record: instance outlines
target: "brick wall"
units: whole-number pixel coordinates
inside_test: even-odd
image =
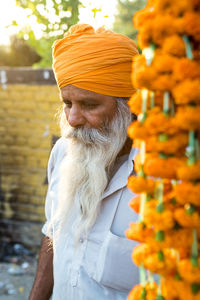
[[[0,219],[0,233],[1,239],[23,243],[30,247],[34,248],[39,245],[41,236],[41,225],[44,220],[44,204],[47,185],[46,169],[49,156],[53,141],[59,134],[59,127],[56,120],[55,115],[60,106],[58,90],[51,70],[11,69],[0,69]]]

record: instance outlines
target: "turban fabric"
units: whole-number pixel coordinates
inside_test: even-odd
[[[60,88],[71,84],[79,88],[110,96],[121,97],[130,97],[134,91],[131,81],[132,57],[138,53],[137,48],[134,42],[126,36],[112,32],[103,28],[100,28],[95,31],[92,26],[85,24],[78,24],[72,26],[69,31],[65,34],[64,38],[56,41],[53,46],[53,67],[57,83]]]

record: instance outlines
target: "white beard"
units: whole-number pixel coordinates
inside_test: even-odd
[[[127,137],[127,128],[131,121],[131,114],[127,105],[124,100],[116,100],[118,105],[118,110],[117,114],[113,120],[103,126],[102,130],[81,128],[72,128],[65,122],[65,127],[62,124],[63,134],[68,140],[67,155],[61,163],[59,188],[58,197],[58,209],[52,221],[56,229],[54,233],[54,242],[59,237],[62,230],[68,231],[66,226],[71,224],[74,216],[72,212],[77,211],[79,216],[76,222],[74,235],[76,244],[81,234],[87,234],[89,229],[94,225],[98,215],[103,194],[108,184],[109,176],[112,170],[115,161],[118,154],[123,147]]]

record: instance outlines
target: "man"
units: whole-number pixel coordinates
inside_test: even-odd
[[[131,148],[131,143],[127,137],[127,128],[131,121],[131,115],[126,101],[134,91],[130,80],[132,58],[137,52],[136,46],[129,38],[101,28],[95,32],[91,25],[73,25],[63,39],[55,42],[53,53],[54,62],[53,67],[63,103],[63,111],[61,115],[61,130],[62,136],[53,148],[50,158],[48,171],[49,187],[46,202],[46,213],[47,221],[42,230],[44,234],[35,282],[29,300],[45,300],[50,298],[53,289],[53,300],[103,300],[110,299],[121,300],[126,298],[132,286],[138,282],[137,268],[131,263],[131,251],[136,243],[125,238],[124,232],[131,221],[136,221],[137,216],[128,208],[128,203],[134,195],[126,188],[128,178],[133,169],[133,161],[136,150]]]

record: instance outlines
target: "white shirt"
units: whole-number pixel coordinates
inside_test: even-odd
[[[139,282],[138,268],[133,263],[131,259],[131,254],[132,250],[137,244],[136,242],[126,239],[124,233],[129,226],[129,222],[137,222],[137,214],[128,207],[128,202],[135,196],[126,186],[127,180],[133,169],[133,160],[138,149],[132,149],[125,161],[119,162],[118,170],[116,171],[103,195],[102,203],[100,213],[95,224],[89,232],[87,239],[83,236],[80,239],[77,249],[74,248],[73,232],[68,232],[67,236],[63,236],[54,252],[54,286],[52,300],[125,300],[133,286]],[[51,217],[55,212],[57,204],[57,197],[60,163],[66,154],[67,142],[66,138],[60,138],[52,150],[48,167],[48,172],[49,186],[46,201],[45,209],[47,221],[43,227],[42,232],[47,236],[47,227]]]

